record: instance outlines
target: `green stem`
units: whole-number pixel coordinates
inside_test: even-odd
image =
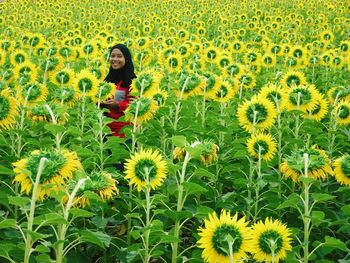
[[[303,186],[304,184],[304,213],[303,217],[304,225],[304,248],[303,246],[304,252],[304,263],[308,263],[309,261],[309,229],[311,220],[310,217],[310,213],[311,213],[309,205],[309,192],[310,186],[309,182],[305,181],[304,180]],[[305,152],[303,157],[304,161],[304,177],[308,179],[308,171],[309,155]]]
[[[185,177],[187,166],[189,162],[190,158],[190,156],[188,152],[186,152],[181,172],[179,177],[178,190],[177,211],[177,212],[181,212],[183,207],[184,201],[183,193],[184,191],[183,184],[185,181]],[[177,262],[178,250],[178,242],[180,230],[180,221],[176,220],[174,228],[174,234],[175,240],[177,240],[172,243],[172,263],[176,263]]]
[[[33,229],[33,225],[35,209],[36,207],[37,193],[40,181],[40,178],[45,167],[45,164],[47,160],[45,157],[42,157],[39,164],[37,173],[34,185],[33,186],[33,191],[30,206],[30,210],[28,219],[27,230],[28,231],[25,242],[25,248],[24,263],[28,263],[32,252],[32,247],[33,243],[31,233]]]

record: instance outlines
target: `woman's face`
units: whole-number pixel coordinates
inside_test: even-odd
[[[110,55],[110,64],[112,68],[116,70],[120,69],[124,67],[126,62],[123,54],[118,48],[114,48],[116,49],[113,49]]]

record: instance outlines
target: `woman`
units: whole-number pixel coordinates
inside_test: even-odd
[[[109,109],[110,111],[107,116],[116,120],[117,120],[124,115],[124,111],[128,106],[130,102],[129,91],[130,86],[132,81],[136,76],[134,72],[134,67],[129,49],[125,45],[121,44],[117,44],[111,48],[110,53],[110,67],[109,72],[105,79],[105,81],[117,84],[116,85],[116,90],[114,99],[110,99],[103,102],[101,106]],[[111,128],[112,136],[117,136],[122,138],[126,136],[120,132],[122,128],[129,124],[125,122],[121,122],[115,121],[107,125]]]

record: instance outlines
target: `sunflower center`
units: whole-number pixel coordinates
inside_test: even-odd
[[[272,91],[268,93],[267,98],[273,102],[275,103],[280,101],[282,98],[281,94],[279,92],[275,91]]]
[[[257,153],[259,153],[259,149],[260,147],[260,152],[262,156],[266,154],[267,152],[268,154],[269,149],[269,145],[266,141],[262,140],[259,140],[254,143],[254,151]]]
[[[348,178],[350,178],[350,156],[346,156],[345,159],[344,157],[341,163],[341,168],[343,172],[344,175]]]
[[[278,232],[274,230],[267,230],[262,233],[259,238],[259,248],[266,254],[272,254],[273,251],[275,255],[282,249],[283,245],[283,241],[282,237],[279,232]]]
[[[171,68],[176,68],[179,64],[179,63],[177,59],[178,58],[171,57],[173,58],[170,58],[168,62]]]
[[[136,177],[142,181],[146,181],[147,177],[146,179],[146,176],[148,172],[149,181],[151,181],[156,177],[157,173],[157,167],[154,161],[149,159],[141,159],[143,160],[139,160],[135,166],[135,173]]]
[[[0,96],[0,121],[6,119],[8,116],[10,112],[10,104],[9,100],[5,97],[4,96]]]
[[[252,52],[247,55],[249,56],[247,56],[249,61],[251,62],[255,62],[257,59],[257,54]]]
[[[341,105],[338,110],[338,115],[341,119],[345,119],[349,117],[350,112],[349,107],[348,107],[345,105]]]
[[[292,91],[289,97],[292,104],[297,105],[302,105],[306,104],[310,102],[312,98],[311,92],[308,89],[304,88],[297,88]]]
[[[255,116],[255,123],[257,124],[262,122],[265,121],[268,114],[266,107],[264,105],[257,103],[256,104],[250,105],[246,113],[246,115],[248,119],[251,123],[254,123],[254,114]]]
[[[41,153],[31,156],[28,161],[27,165],[27,169],[31,172],[31,176],[34,181],[37,174],[40,161],[40,159],[44,157],[47,158],[47,162],[45,163],[45,167],[40,178],[40,182],[42,183],[52,178],[57,175],[58,171],[62,168],[66,161],[66,160],[62,154],[55,153],[51,152],[41,152]]]
[[[231,74],[231,75],[235,75],[239,73],[240,71],[240,69],[238,65],[231,65],[227,67],[227,72]]]
[[[183,78],[180,82],[180,83],[179,87],[183,88],[183,92],[186,93],[188,93],[192,91],[199,85],[201,80],[199,78],[192,76],[190,78]],[[183,87],[185,83],[186,79],[187,79],[187,83],[186,83],[185,87]]]
[[[298,85],[302,84],[301,83],[301,81],[299,77],[295,75],[290,75],[289,77],[288,75],[287,82],[287,83],[289,87],[293,85],[293,84]]]
[[[217,55],[215,50],[209,50],[207,53],[207,57],[210,59],[215,59]]]
[[[14,59],[17,63],[23,63],[25,60],[25,58],[23,54],[17,54]]]
[[[85,45],[83,48],[84,53],[89,54],[91,54],[94,48],[91,44],[87,44],[89,45]]]
[[[250,76],[246,75],[242,75],[239,80],[241,84],[242,83],[243,85],[247,85],[247,86],[251,84],[252,80],[252,78]]]
[[[37,99],[41,94],[42,92],[40,86],[36,85],[26,85],[23,90],[24,96],[25,97],[26,97],[28,101],[33,101]]]
[[[79,89],[83,92],[87,92],[91,91],[93,87],[93,83],[90,79],[85,77],[85,78],[80,79],[78,83],[78,85]]]
[[[60,72],[56,75],[56,79],[59,83],[66,84],[68,81],[69,83],[70,78],[69,73],[65,72]]]
[[[271,57],[268,56],[264,58],[264,63],[270,65],[268,64],[272,64],[273,60]]]
[[[303,53],[304,52],[300,49],[297,49],[293,51],[293,56],[297,58],[298,58],[302,57]]]
[[[228,243],[226,239],[226,238],[229,234],[234,240],[232,247],[232,249],[233,253],[237,253],[240,249],[242,245],[243,241],[242,235],[240,231],[235,226],[226,224],[223,224],[216,229],[214,234],[213,234],[211,242],[212,242],[213,247],[217,253],[224,256],[228,256],[229,254],[229,250]]]
[[[226,86],[222,85],[221,86],[217,93],[216,92],[216,96],[219,98],[223,98],[226,97],[227,93],[228,95],[228,90]]]
[[[226,67],[229,63],[229,59],[225,58],[222,58],[220,61],[220,66],[222,67]]]

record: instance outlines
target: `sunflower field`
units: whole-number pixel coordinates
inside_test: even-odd
[[[285,262],[350,263],[350,27],[350,2],[346,0],[262,0],[258,1],[192,0],[76,0],[5,0],[0,2],[0,262],[57,262],[188,263]],[[117,43],[124,43],[131,51],[137,77],[131,85],[132,100],[121,120],[131,123],[124,128],[125,138],[113,137],[107,124],[114,120],[105,116],[106,110],[99,107],[101,102],[114,96],[116,86],[103,81],[109,70],[109,49]]]

